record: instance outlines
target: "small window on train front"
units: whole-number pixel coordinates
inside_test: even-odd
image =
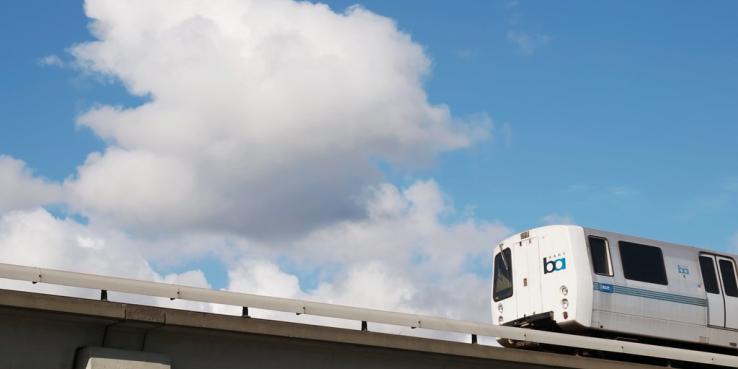
[[[719,262],[720,271],[722,276],[723,284],[726,296],[738,297],[738,284],[736,281],[736,277],[734,265],[730,260],[720,259]]]
[[[493,298],[495,302],[505,299],[513,295],[513,277],[512,268],[511,251],[509,247],[496,255],[494,262],[494,268],[493,272],[494,276],[493,287]]]
[[[720,294],[718,280],[716,274],[714,264],[714,258],[706,256],[700,256],[699,260],[700,264],[700,267],[706,292],[713,294]]]
[[[626,279],[664,285],[668,284],[662,251],[660,248],[652,246],[622,241],[619,241],[619,248],[624,274]]]
[[[591,259],[594,272],[599,275],[613,276],[611,261],[608,243],[607,239],[598,237],[589,236],[588,239]]]

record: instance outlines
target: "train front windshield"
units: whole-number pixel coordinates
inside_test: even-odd
[[[500,301],[513,295],[513,288],[511,251],[508,247],[496,255],[494,262],[493,275],[494,273],[493,284],[493,297],[494,301]]]

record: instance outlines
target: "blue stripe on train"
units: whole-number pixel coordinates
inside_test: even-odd
[[[707,307],[707,300],[699,298],[648,290],[609,284],[594,282],[594,290],[606,293],[612,293],[639,297],[671,302]]]

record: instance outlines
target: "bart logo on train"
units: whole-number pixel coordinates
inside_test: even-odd
[[[566,257],[560,259],[548,260],[545,256],[543,259],[543,264],[544,274],[547,274],[566,269]]]

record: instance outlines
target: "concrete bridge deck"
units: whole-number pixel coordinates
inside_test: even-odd
[[[208,369],[213,368],[275,368],[380,368],[384,369],[499,368],[658,368],[651,366],[567,355],[517,350],[464,343],[363,331],[172,309],[16,291],[0,290],[0,367],[13,369],[144,368]],[[91,353],[107,352],[99,348],[117,349],[124,356],[129,354],[145,363],[141,365],[111,356],[109,361],[99,361],[94,365],[85,358]]]

